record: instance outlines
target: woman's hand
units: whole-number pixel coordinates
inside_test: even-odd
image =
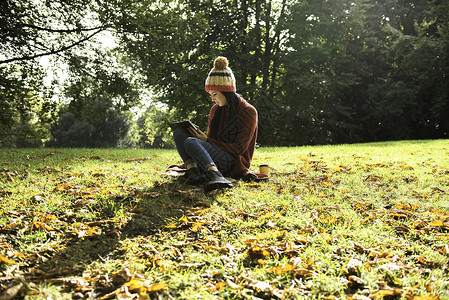
[[[187,129],[189,130],[190,134],[194,137],[201,139],[201,140],[206,141],[207,139],[207,135],[204,133],[198,128],[196,129],[198,130],[196,130],[192,128]]]

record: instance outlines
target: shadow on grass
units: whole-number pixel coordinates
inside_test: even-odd
[[[126,194],[115,197],[109,197],[101,200],[99,204],[94,207],[98,212],[98,217],[96,221],[81,223],[79,231],[62,233],[63,237],[59,247],[38,255],[32,266],[34,271],[30,276],[29,281],[39,285],[43,280],[65,286],[64,292],[79,291],[84,298],[90,293],[94,292],[101,296],[118,289],[116,285],[110,281],[98,279],[94,287],[90,285],[83,291],[80,282],[69,278],[85,277],[85,272],[106,265],[110,266],[113,271],[119,269],[124,258],[123,241],[139,237],[145,237],[153,235],[163,230],[163,226],[181,218],[188,210],[193,208],[201,202],[203,206],[208,203],[204,201],[205,196],[199,188],[193,188],[185,185],[181,179],[175,180],[163,183],[158,183],[147,189],[134,188]],[[108,272],[99,268],[98,272],[103,278]],[[117,214],[121,214],[121,218],[117,218]],[[125,220],[119,222],[115,219]],[[94,265],[98,262],[98,266]],[[93,276],[90,272],[89,276]]]

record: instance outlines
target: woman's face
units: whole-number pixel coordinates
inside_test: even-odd
[[[227,103],[226,97],[221,92],[217,91],[209,91],[210,94],[212,98],[212,102],[213,101],[221,107],[226,105]]]

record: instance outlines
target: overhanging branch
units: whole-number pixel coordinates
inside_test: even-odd
[[[86,28],[66,29],[58,29],[46,28],[38,26],[31,24],[20,24],[17,26],[24,28],[29,28],[36,29],[42,31],[57,33],[67,33],[82,32],[86,32],[95,30],[102,29],[105,27],[101,26],[90,28]]]
[[[12,63],[10,62],[29,60],[44,56],[57,54],[72,48],[88,40],[105,29],[102,27],[93,33],[86,37],[70,45],[61,48],[57,50],[52,50],[47,52],[31,55],[26,55],[21,57],[17,57],[0,61],[0,65],[3,64]]]

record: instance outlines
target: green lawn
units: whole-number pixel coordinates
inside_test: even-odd
[[[236,182],[235,188],[206,195],[200,189],[185,185],[182,179],[163,175],[167,166],[181,162],[175,150],[60,149],[0,149],[0,296],[36,299],[64,299],[81,298],[104,299],[355,299],[449,299],[449,142],[445,140],[430,141],[408,141],[328,146],[256,149],[253,165],[270,164],[272,173],[268,181],[255,183]]]

